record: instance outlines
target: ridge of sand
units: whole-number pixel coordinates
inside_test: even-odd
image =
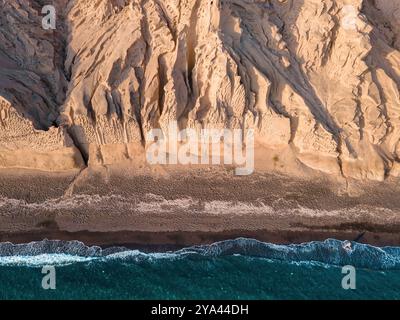
[[[337,176],[381,181],[390,176],[400,176],[400,93],[400,2],[384,0],[266,0],[262,1],[238,0],[170,0],[166,1],[112,0],[61,0],[55,1],[58,16],[56,31],[41,28],[40,0],[0,1],[0,94],[2,98],[0,110],[0,166],[55,170],[80,169],[88,165],[106,165],[132,160],[142,145],[145,133],[152,128],[165,128],[174,120],[182,127],[255,128],[259,147],[258,157],[265,170],[307,174],[307,168]],[[279,165],[274,165],[275,154],[281,155]]]

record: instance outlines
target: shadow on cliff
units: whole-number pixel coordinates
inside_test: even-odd
[[[15,26],[6,25],[0,30],[0,34],[7,34],[6,41],[0,45],[10,50],[0,51],[0,95],[22,119],[28,119],[36,130],[47,131],[52,127],[59,127],[59,116],[66,97],[70,76],[64,67],[67,51],[66,53],[68,30],[66,16],[67,4],[71,5],[76,0],[58,0],[52,3],[56,8],[56,30],[45,30],[42,26],[42,20],[45,15],[41,12],[45,2],[41,0],[26,0],[16,7],[10,4],[0,4],[0,8],[6,17],[10,15],[15,16]],[[88,159],[88,153],[77,137],[81,137],[79,128],[69,128],[60,128],[65,134],[64,146],[69,147],[74,145],[79,149],[86,164]],[[26,47],[20,49],[19,42],[26,43]],[[14,33],[18,31],[18,38]]]
[[[326,106],[321,100],[302,68],[301,61],[288,45],[289,56],[282,50],[274,49],[272,45],[264,45],[270,42],[276,42],[280,40],[273,38],[273,30],[263,30],[263,34],[258,35],[254,30],[259,27],[254,17],[243,7],[230,2],[221,2],[221,6],[230,6],[232,15],[240,18],[240,24],[241,34],[229,24],[221,25],[221,39],[230,52],[231,56],[241,68],[245,68],[245,63],[251,63],[255,68],[269,79],[271,83],[271,88],[267,103],[276,112],[286,117],[291,118],[289,114],[282,103],[282,87],[278,83],[283,81],[291,87],[291,89],[304,99],[306,105],[315,119],[327,132],[331,133],[338,146],[338,150],[340,154],[343,141],[350,152],[355,153],[348,141],[342,139],[342,130],[330,114]],[[304,4],[304,0],[281,4],[269,2],[265,3],[249,3],[248,6],[252,6],[252,11],[260,13],[259,19],[268,19],[270,25],[275,25],[282,35],[284,42],[288,41],[297,46],[296,39],[291,34],[289,27],[279,15],[279,10],[274,6],[281,5],[290,5],[291,21],[296,21]],[[293,140],[297,125],[297,119],[292,118],[291,123],[291,140]],[[290,65],[284,65],[284,58],[289,59]],[[235,38],[239,40],[231,41]],[[245,83],[248,87],[251,85]],[[249,92],[249,88],[245,89]]]
[[[387,20],[376,5],[375,0],[364,0],[361,11],[365,16],[372,27],[372,31],[370,32],[370,36],[372,47],[370,55],[364,60],[371,69],[376,69],[377,66],[383,69],[386,73],[396,84],[399,91],[400,91],[400,76],[393,67],[391,62],[388,60],[393,52],[397,52],[400,48],[396,48],[396,34],[392,27],[392,21]]]
[[[4,51],[0,50],[0,95],[10,103],[20,116],[31,121],[35,129],[47,131],[50,127],[57,126],[56,122],[60,107],[65,99],[67,82],[63,68],[66,38],[67,33],[64,22],[64,10],[68,0],[58,0],[54,2],[57,14],[56,21],[58,27],[54,30],[45,30],[42,26],[42,20],[44,16],[41,11],[46,2],[41,0],[26,0],[17,5],[10,3],[0,4],[3,17],[14,16],[13,20],[7,19],[0,32],[5,40],[0,46]],[[14,25],[9,24],[14,20]],[[21,47],[21,43],[26,45]]]

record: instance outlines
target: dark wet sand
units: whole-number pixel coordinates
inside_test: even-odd
[[[112,246],[120,245],[147,250],[165,250],[241,237],[247,237],[274,243],[299,243],[330,238],[353,240],[363,233],[360,242],[382,246],[389,245],[400,245],[400,189],[396,181],[362,183],[351,181],[335,181],[323,176],[310,179],[294,179],[279,175],[256,175],[245,177],[234,177],[230,171],[194,170],[189,173],[170,172],[162,176],[149,175],[145,171],[132,173],[99,168],[89,169],[82,173],[74,172],[59,174],[42,173],[17,170],[0,171],[0,241],[23,243],[45,239],[79,240],[88,245]],[[27,204],[41,204],[48,199],[66,199],[78,195],[107,197],[113,195],[134,201],[142,201],[147,193],[169,200],[188,198],[195,199],[196,204],[193,208],[165,213],[156,211],[143,213],[125,207],[121,209],[110,200],[98,206],[87,205],[50,209],[45,209],[41,206],[19,206],[1,205],[1,198],[22,200]],[[202,211],[204,204],[211,201],[227,201],[233,204],[244,203],[257,206],[261,202],[281,213],[255,214],[218,214]],[[295,210],[300,207],[309,209],[305,214]]]
[[[77,232],[55,231],[42,231],[14,233],[0,233],[0,242],[25,243],[33,241],[40,241],[44,239],[69,241],[78,240],[89,246],[96,245],[104,248],[108,247],[121,246],[146,252],[159,252],[175,250],[194,245],[210,244],[215,242],[243,237],[256,239],[261,241],[278,244],[285,244],[300,243],[314,241],[323,241],[329,238],[333,238],[341,240],[354,240],[361,234],[357,231],[308,231],[310,230],[298,231],[273,232],[266,230],[255,231],[241,230],[230,230],[232,231],[212,232],[142,232],[138,231],[102,232],[89,232],[85,231]],[[400,242],[400,235],[395,235],[391,233],[377,232],[366,232],[358,242],[362,243],[366,243],[378,246],[398,246]]]

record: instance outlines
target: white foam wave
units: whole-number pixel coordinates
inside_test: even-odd
[[[76,263],[87,262],[100,258],[92,257],[85,257],[77,256],[66,254],[39,254],[41,255],[29,256],[8,256],[0,257],[0,266],[23,266],[36,267],[48,265],[55,266],[63,266],[70,265]]]
[[[158,253],[146,253],[136,250],[129,250],[125,248],[113,248],[103,249],[96,247],[88,247],[78,241],[53,241],[45,240],[22,245],[15,245],[8,243],[0,243],[0,266],[26,266],[37,267],[46,265],[61,266],[79,263],[96,262],[113,262],[128,263],[159,262],[160,260],[205,259],[229,256],[241,256],[250,258],[280,260],[289,263],[319,263],[333,265],[352,265],[356,267],[378,270],[400,270],[400,247],[388,247],[380,248],[358,243],[352,243],[352,251],[346,250],[344,246],[345,242],[333,239],[320,242],[316,241],[308,243],[287,245],[280,245],[262,242],[253,239],[239,238],[238,239],[222,241],[210,245],[194,246],[172,252]]]

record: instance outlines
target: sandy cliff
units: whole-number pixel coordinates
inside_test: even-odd
[[[141,147],[146,146],[145,135],[152,128],[165,128],[174,120],[182,127],[255,128],[257,141],[256,158],[260,167],[266,162],[279,161],[280,165],[270,166],[276,170],[294,171],[307,167],[334,175],[360,179],[384,180],[387,176],[400,176],[400,2],[391,0],[112,0],[57,0],[57,30],[43,30],[41,10],[45,0],[0,0],[0,166],[60,170],[99,164],[111,164],[134,159]]]

